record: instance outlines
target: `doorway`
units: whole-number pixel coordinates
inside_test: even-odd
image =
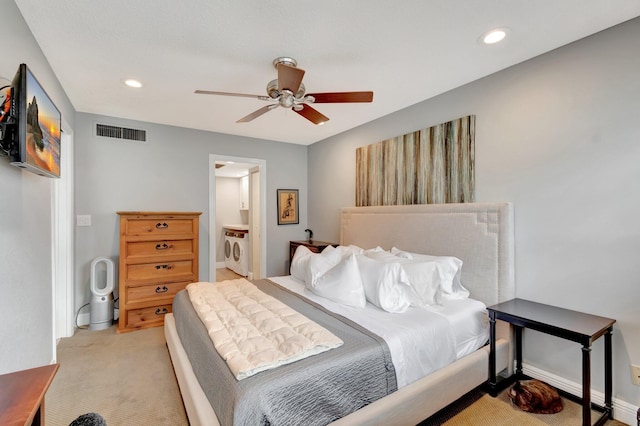
[[[210,154],[209,163],[210,186],[209,199],[209,282],[216,282],[216,269],[221,266],[221,259],[224,259],[224,233],[222,229],[222,218],[217,217],[218,207],[225,207],[225,200],[221,199],[223,194],[217,194],[218,181],[217,176],[225,178],[235,176],[238,180],[238,203],[231,208],[239,210],[238,217],[245,223],[249,232],[249,240],[248,255],[250,260],[248,279],[258,279],[266,276],[266,221],[266,160]],[[246,184],[247,190],[246,194],[240,193]],[[247,178],[240,183],[240,179],[243,175]],[[228,169],[221,173],[215,173],[224,169]]]

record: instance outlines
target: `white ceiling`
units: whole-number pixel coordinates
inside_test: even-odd
[[[573,0],[551,1],[511,0],[324,0],[190,0],[183,2],[164,0],[14,0],[77,111],[307,145],[388,114],[640,15],[640,0]],[[235,121],[266,104],[258,99],[193,94],[196,89],[264,95],[267,82],[278,77],[271,61],[280,56],[294,57],[306,72],[303,82],[309,92],[354,91],[374,90],[374,101],[370,104],[317,104],[314,108],[331,118],[325,125],[316,126],[291,110],[277,108],[247,124]],[[477,42],[480,35],[493,27],[509,27],[509,37],[499,45],[485,46]],[[144,83],[141,89],[130,89],[121,82],[132,77]]]
[[[248,175],[251,168],[256,166],[255,164],[243,163],[239,163],[224,161],[216,161],[216,165],[222,165],[222,167],[217,167],[214,174],[218,177],[239,178]]]

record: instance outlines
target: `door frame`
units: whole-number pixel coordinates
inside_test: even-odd
[[[209,282],[216,282],[216,246],[217,242],[216,227],[216,186],[215,165],[216,161],[231,161],[239,163],[245,163],[254,164],[259,167],[260,175],[260,203],[259,207],[260,211],[260,227],[261,231],[260,246],[260,276],[266,276],[266,265],[267,241],[265,229],[266,229],[266,194],[267,170],[266,160],[253,158],[215,154],[209,154],[209,161],[209,257],[208,261],[209,265]]]
[[[262,216],[263,209],[251,208],[249,214],[249,218],[251,249],[251,279],[260,279],[266,277],[260,272],[261,268],[260,253],[262,253],[259,246],[263,232],[260,219]],[[257,203],[259,204],[261,195],[260,186],[261,178],[259,166],[255,166],[249,169],[249,205],[252,206],[257,197]],[[254,184],[257,176],[257,189],[255,184]],[[256,218],[258,223],[256,225]]]
[[[75,329],[74,302],[75,286],[74,261],[75,255],[74,230],[74,142],[73,133],[67,130],[68,126],[63,119],[62,127],[61,146],[63,155],[61,157],[61,177],[53,182],[52,219],[52,257],[53,295],[52,299],[53,309],[52,328],[54,351],[57,340],[61,338],[73,336]]]

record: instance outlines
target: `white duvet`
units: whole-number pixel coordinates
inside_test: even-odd
[[[327,330],[271,296],[267,295],[245,279],[237,279],[214,284],[203,282],[189,284],[186,288],[195,310],[208,332],[217,351],[226,362],[236,378],[240,380],[265,370],[289,363],[341,346],[344,342]]]
[[[351,320],[366,328],[384,339],[387,343],[396,372],[398,388],[405,386],[441,368],[481,347],[488,339],[488,323],[485,304],[473,299],[468,299],[444,301],[442,305],[419,308],[410,307],[405,313],[388,313],[368,303],[365,308],[360,308],[343,305],[319,296],[306,289],[305,285],[291,276],[268,278],[272,281],[321,305],[327,309]]]

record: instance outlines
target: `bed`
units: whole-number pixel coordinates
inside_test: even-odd
[[[461,278],[471,297],[489,306],[515,297],[514,268],[513,208],[510,203],[468,203],[464,204],[425,205],[344,208],[341,214],[340,244],[364,247],[401,248],[408,251],[443,256],[455,256],[464,262]],[[416,424],[430,416],[487,380],[489,346],[485,346],[428,375],[417,380],[333,422],[332,424]],[[218,417],[194,372],[203,366],[193,366],[178,334],[174,314],[167,314],[165,320],[165,336],[189,420],[192,425],[219,425]],[[497,328],[497,371],[511,372],[513,358],[511,332],[507,324],[498,323]]]

